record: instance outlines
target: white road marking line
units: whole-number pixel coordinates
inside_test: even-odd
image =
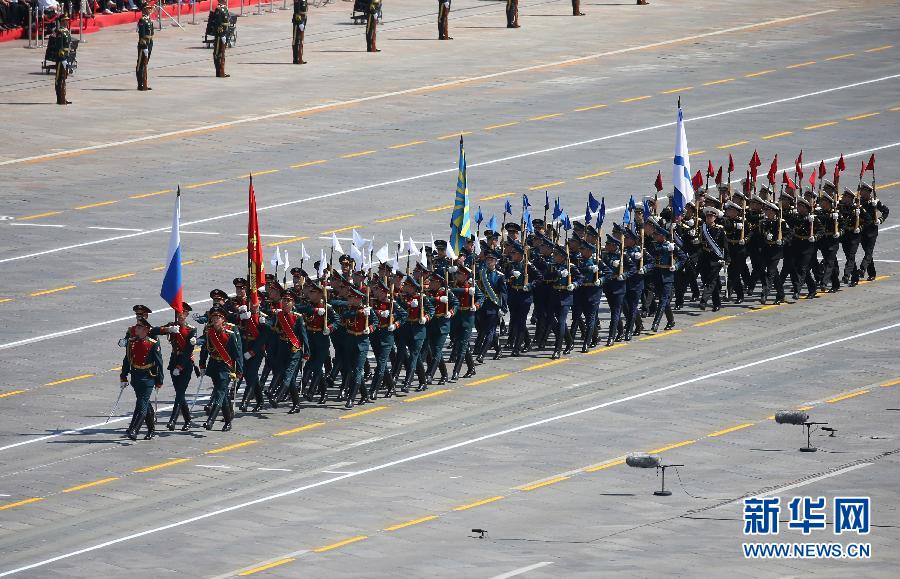
[[[758,496],[761,498],[780,494],[786,491],[805,486],[829,478],[841,475],[865,467],[871,466],[873,463],[862,463],[854,465],[823,475],[772,490]],[[743,498],[727,503],[721,506],[742,503]]]
[[[279,468],[272,468],[258,467],[257,470],[263,471],[267,471],[288,472],[292,472],[292,470],[291,469]]]
[[[877,259],[876,259],[875,262],[886,263],[900,263],[900,260]]]
[[[490,579],[509,579],[509,578],[524,574],[530,571],[545,567],[554,564],[551,562],[547,562],[545,561],[517,569],[501,574],[495,576]]]
[[[328,474],[350,474],[354,471],[342,471],[322,470],[324,471],[320,471],[320,472]]]
[[[879,227],[879,232],[884,231],[885,231],[900,227],[900,224],[896,224],[886,227]]]
[[[220,232],[195,231],[181,230],[179,230],[180,233],[185,234],[190,234],[211,235],[220,235]]]
[[[230,469],[235,468],[235,467],[227,465],[204,465],[196,464],[193,466],[202,468],[221,469]]]
[[[101,230],[121,231],[136,232],[142,232],[142,229],[132,228],[110,227],[93,226],[89,226],[88,229]]]
[[[212,511],[157,527],[123,536],[12,569],[0,573],[2,577],[45,566],[58,561],[67,559],[154,534],[256,505],[268,502],[371,473],[380,471],[500,437],[627,402],[640,399],[719,376],[733,373],[859,338],[894,329],[900,327],[900,321],[896,323],[821,343],[815,345],[721,370],[658,388],[612,400],[581,409],[523,424],[395,460],[309,484]]]
[[[351,99],[299,109],[279,112],[162,133],[113,142],[4,161],[0,162],[0,166],[15,164],[104,149],[123,145],[150,141],[199,132],[240,125],[333,108],[381,100],[423,91],[428,91],[465,83],[477,82],[531,71],[583,62],[603,57],[629,53],[662,46],[729,34],[762,26],[783,23],[827,14],[837,11],[831,9],[774,19],[673,39],[632,47],[592,54],[560,61],[534,65],[472,77]]]
[[[67,225],[57,224],[33,223],[25,223],[13,222],[8,225],[15,226],[42,227],[63,228]]]
[[[481,167],[582,146],[674,126],[676,122],[672,121],[655,125],[570,143],[481,162],[468,164],[469,168]],[[415,181],[440,175],[455,173],[458,169],[455,165],[451,168],[443,169],[421,174],[342,190],[260,207],[256,211],[261,212],[353,193]],[[685,119],[685,123],[691,123],[816,96],[899,78],[900,74],[887,76],[779,99]],[[0,264],[41,256],[154,233],[169,231],[169,226],[135,233],[75,244],[7,258],[0,259]],[[183,227],[246,215],[247,211],[235,212],[182,223]],[[899,142],[881,148],[900,145]]]

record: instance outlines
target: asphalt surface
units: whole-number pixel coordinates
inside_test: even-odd
[[[401,0],[386,6],[376,54],[366,54],[362,28],[348,25],[348,3],[311,10],[305,67],[290,66],[288,11],[241,19],[238,46],[228,54],[229,79],[213,79],[210,53],[197,46],[203,25],[158,31],[150,72],[151,93],[133,92],[134,32],[123,27],[88,36],[70,84],[71,107],[53,106],[52,80],[36,73],[40,55],[9,44],[0,46],[0,177],[0,438],[0,572],[33,577],[109,577],[273,575],[450,577],[655,575],[762,576],[801,575],[887,577],[898,566],[897,421],[900,232],[891,218],[883,225],[876,251],[878,280],[817,299],[766,309],[752,303],[701,313],[691,306],[678,313],[676,331],[552,363],[544,354],[487,362],[473,379],[347,411],[334,402],[289,416],[283,407],[237,418],[233,432],[164,433],[152,442],[125,443],[121,437],[130,398],[108,425],[103,423],[114,399],[122,351],[116,345],[135,302],[160,310],[150,320],[169,321],[158,294],[176,186],[183,192],[182,243],[186,300],[199,302],[243,271],[247,175],[253,172],[267,257],[278,247],[298,266],[301,244],[316,258],[333,231],[394,243],[400,230],[420,243],[446,236],[456,177],[459,133],[464,132],[473,205],[500,219],[507,198],[517,213],[522,193],[540,207],[546,190],[578,216],[588,191],[605,196],[610,220],[618,220],[627,197],[649,193],[658,170],[670,186],[676,98],[681,96],[694,170],[735,158],[739,179],[753,150],[789,169],[801,148],[806,165],[846,158],[845,184],[855,184],[860,161],[876,153],[879,197],[895,211],[900,190],[900,41],[897,2],[655,2],[650,6],[582,3],[587,16],[573,19],[567,2],[522,3],[520,30],[506,30],[502,2],[454,1],[450,42],[437,42],[433,6]],[[781,496],[871,496],[873,531],[864,537],[786,530],[766,541],[871,542],[870,560],[745,560],[741,496],[766,493]],[[658,475],[618,464],[628,452],[653,450],[680,468],[665,473],[671,497],[654,497]],[[800,407],[838,432],[814,431],[815,454],[796,451],[806,443],[801,428],[774,424],[774,411]],[[165,386],[159,408],[168,408],[173,393]]]

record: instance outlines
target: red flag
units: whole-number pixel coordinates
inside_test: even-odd
[[[722,166],[720,166],[717,172],[715,179],[715,183],[718,185],[722,185],[723,177],[723,170]]]
[[[703,184],[703,177],[702,173],[699,169],[692,179],[692,186],[696,192]]]
[[[837,163],[837,167],[839,167],[840,171],[843,172],[846,168],[844,158],[842,154],[841,155]]]
[[[657,192],[661,192],[663,188],[663,183],[661,175],[661,171],[659,171],[654,184],[655,187]]]
[[[861,161],[861,167],[859,177],[860,180],[864,179],[863,178],[863,176],[866,170],[866,165],[865,161]]]
[[[875,164],[875,154],[873,153],[867,163],[865,167],[865,170],[871,170],[874,174]]]
[[[802,168],[803,160],[802,161],[803,154],[802,149],[795,161],[795,172],[798,176],[799,181],[803,179],[804,173]]]
[[[749,164],[751,168],[757,167],[761,166],[761,161],[758,155],[757,149],[756,151],[755,149]]]
[[[708,161],[708,166],[706,174],[707,177],[712,177],[715,173],[711,160]]]
[[[797,187],[793,180],[788,176],[786,170],[783,173],[782,181],[789,189],[796,190]]]
[[[259,288],[265,286],[265,277],[263,251],[260,241],[255,195],[251,175],[249,189],[248,245],[248,292],[251,305],[259,305]]]
[[[810,186],[814,189],[815,187],[817,174],[816,171],[812,171],[809,178],[809,182]]]
[[[749,169],[746,173],[746,178],[743,182],[743,192],[746,196],[750,194],[750,174]]]
[[[770,182],[775,183],[775,176],[777,175],[778,163],[778,155],[776,154],[770,166],[769,172],[768,174]]]
[[[803,155],[802,148],[795,162],[795,164],[799,166],[803,164],[802,157]]]
[[[825,166],[824,160],[822,160],[819,167],[818,172],[818,176],[820,179],[825,177],[827,173],[826,164]]]
[[[729,174],[733,172],[735,168],[734,162],[733,158],[731,154],[729,154],[729,160],[728,164],[727,171]]]
[[[840,175],[839,167],[836,165],[834,169],[833,180],[833,182],[836,188],[838,187]]]

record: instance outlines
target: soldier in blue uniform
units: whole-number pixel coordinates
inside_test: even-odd
[[[640,239],[632,230],[626,229],[624,233],[625,249],[623,255],[625,264],[623,270],[625,276],[626,286],[625,298],[623,304],[625,319],[624,341],[630,341],[632,334],[637,335],[643,330],[639,314],[639,310],[644,290],[645,276],[648,271],[652,271],[652,258],[645,248],[639,243]]]
[[[604,275],[603,290],[610,312],[610,321],[608,337],[606,347],[611,346],[617,337],[626,290],[626,283],[624,273],[623,251],[622,240],[607,234],[605,247],[605,251],[602,255],[603,269],[609,271],[609,275]]]
[[[539,272],[533,264],[525,261],[525,249],[519,242],[514,241],[509,244],[511,257],[505,271],[508,289],[508,304],[510,316],[509,331],[509,339],[513,356],[520,356],[523,351],[527,351],[528,331],[526,324],[534,299],[532,289],[536,282],[541,280]]]
[[[476,343],[476,362],[483,363],[486,352],[492,346],[496,347],[494,359],[498,359],[500,355],[499,342],[497,331],[501,315],[505,315],[508,310],[507,303],[507,290],[505,277],[497,268],[501,255],[497,252],[489,249],[485,254],[485,265],[476,272],[476,283],[485,298],[476,315],[476,325],[478,329],[479,337]]]
[[[150,399],[154,387],[158,389],[163,385],[163,367],[160,347],[157,341],[149,337],[151,326],[145,319],[139,319],[133,329],[133,336],[127,339],[126,350],[120,373],[120,387],[125,388],[130,383],[135,393],[136,401],[131,423],[126,431],[126,436],[132,440],[136,440],[142,422],[146,422],[148,429],[145,440],[151,440],[155,433],[155,414]]]
[[[573,326],[582,325],[582,352],[585,353],[596,344],[596,330],[598,322],[599,305],[602,298],[602,276],[601,263],[596,259],[597,247],[591,242],[584,239],[579,242],[580,259],[578,261],[578,268],[581,274],[581,282],[576,289],[573,310]]]
[[[676,272],[682,267],[687,256],[677,241],[669,239],[671,233],[660,225],[655,225],[654,242],[651,247],[655,263],[654,279],[655,291],[657,298],[657,307],[651,329],[654,333],[658,331],[659,323],[664,312],[667,322],[664,329],[668,331],[674,327],[675,322],[671,304]]]
[[[573,348],[574,342],[568,326],[569,316],[574,300],[574,293],[581,279],[581,272],[572,264],[566,247],[554,246],[551,260],[541,273],[543,279],[552,282],[552,292],[549,304],[550,310],[548,318],[552,324],[552,329],[555,336],[554,350],[551,359],[557,359],[563,354],[568,355]],[[562,350],[564,341],[566,350]]]
[[[221,307],[215,305],[208,313],[208,322],[203,335],[200,357],[200,375],[208,374],[213,382],[213,391],[211,396],[209,416],[204,425],[205,430],[211,430],[218,416],[219,410],[223,411],[225,421],[223,431],[231,430],[233,416],[233,412],[229,389],[232,382],[239,381],[242,375],[244,361],[241,340],[238,334],[225,326],[226,311]]]

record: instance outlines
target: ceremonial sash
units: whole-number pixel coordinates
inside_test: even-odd
[[[287,313],[286,315],[283,311],[278,313],[277,319],[279,327],[284,335],[292,345],[295,350],[299,350],[301,346],[300,341],[293,329],[293,322],[289,319]]]
[[[176,334],[169,334],[170,340],[174,350],[181,352],[185,351],[188,344],[186,336],[184,332],[187,331],[189,333],[190,329],[186,327],[179,327],[179,332]]]
[[[704,223],[702,227],[702,231],[704,238],[712,252],[720,259],[724,259],[724,252],[718,245],[712,237],[709,231],[706,223]]]
[[[481,283],[481,288],[486,297],[499,306],[501,305],[501,301],[488,278],[488,274],[489,272],[487,268],[484,268],[479,271],[479,280]]]
[[[223,332],[225,339],[224,344],[220,335],[213,329],[209,329],[208,334],[209,342],[212,343],[214,349],[223,362],[231,369],[234,367],[234,362],[229,353],[227,348],[228,334]]]
[[[254,340],[258,338],[260,334],[259,329],[259,314],[251,314],[251,317],[245,321],[245,330],[248,334],[250,339]]]

